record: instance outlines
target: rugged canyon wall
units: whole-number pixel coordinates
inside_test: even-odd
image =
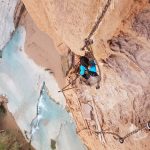
[[[107,1],[105,0],[101,1],[99,0],[95,0],[93,1],[89,0],[85,2],[80,0],[76,1],[72,0],[73,1],[62,0],[64,1],[52,1],[54,0],[49,1],[47,0],[41,1],[31,0],[33,1],[23,0],[24,3],[29,12],[33,19],[41,30],[47,32],[55,41],[56,45],[60,45],[59,41],[64,43],[73,51],[78,54],[82,54],[80,50],[80,49],[83,45],[83,42],[91,30],[92,27],[99,13],[102,13],[103,7],[106,5]],[[111,37],[114,33],[116,29],[120,24],[124,17],[128,15],[131,8],[134,7],[135,3],[134,1],[124,0],[125,1],[112,0],[111,3],[110,7],[103,21],[102,22],[100,27],[97,33],[94,37],[95,42],[94,47],[94,52],[100,55],[99,57],[106,54],[103,53],[105,52],[104,47],[100,46],[106,43],[104,42]]]
[[[107,12],[106,13],[96,32],[92,38],[94,41],[93,48],[93,52],[99,63],[101,71],[101,86],[99,90],[96,90],[95,87],[90,87],[77,80],[74,90],[66,91],[65,94],[69,109],[72,113],[77,124],[77,130],[82,139],[89,149],[94,150],[104,149],[113,150],[123,149],[126,150],[132,149],[137,150],[149,150],[149,131],[141,131],[134,135],[127,138],[123,144],[121,144],[110,135],[105,135],[105,138],[108,144],[102,145],[98,138],[98,135],[94,133],[89,133],[89,130],[86,130],[88,125],[91,127],[96,126],[96,121],[89,115],[92,111],[88,103],[94,99],[98,113],[98,118],[103,130],[112,131],[123,136],[137,128],[141,127],[145,123],[150,120],[150,46],[149,41],[150,35],[150,5],[148,0],[112,0]],[[39,28],[53,38],[56,46],[60,52],[59,45],[62,43],[68,47],[76,54],[84,55],[84,53],[79,50],[83,46],[83,42],[89,33],[99,13],[102,13],[103,8],[107,2],[106,0],[89,0],[85,1],[79,0],[54,0],[22,0],[31,16]],[[85,121],[88,122],[86,125]]]

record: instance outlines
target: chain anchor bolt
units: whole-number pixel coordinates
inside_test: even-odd
[[[99,89],[101,87],[98,85],[97,84],[96,89]]]
[[[150,131],[150,120],[147,124],[147,127]]]
[[[119,141],[122,145],[124,143],[124,139],[120,137],[119,140]]]
[[[86,43],[84,44],[88,46],[92,44],[93,44],[93,40],[91,39],[86,38],[84,41]]]
[[[84,45],[81,49],[82,51],[86,49],[85,48],[92,44],[93,44],[93,40],[91,39],[86,38],[84,41],[85,44]]]

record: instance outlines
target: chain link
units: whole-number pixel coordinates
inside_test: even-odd
[[[102,9],[102,13],[99,15],[97,20],[92,29],[87,38],[88,39],[90,39],[93,35],[99,26],[99,25],[106,13],[111,3],[111,0],[108,0],[103,10]]]
[[[105,6],[102,11],[102,12],[98,17],[96,22],[92,28],[92,30],[91,31],[87,37],[84,41],[85,42],[83,47],[80,49],[82,50],[86,49],[84,48],[87,47],[92,44],[93,44],[93,40],[91,40],[91,38],[99,26],[99,25],[106,13],[110,5],[112,0],[108,0]]]
[[[91,38],[99,26],[99,25],[106,13],[110,5],[112,0],[108,0],[103,10],[102,11],[102,12],[99,16],[91,31],[88,36],[85,40],[84,42],[85,42],[84,46],[80,49],[83,50],[84,50],[85,47],[87,47],[87,49],[91,52],[90,48],[89,47],[92,43],[93,45],[93,40],[91,40]],[[102,132],[96,131],[95,132],[95,133],[102,134],[109,134],[113,135],[116,140],[119,140],[120,143],[124,143],[124,140],[134,134],[135,134],[140,131],[147,128],[150,130],[150,121],[146,124],[147,125],[143,127],[135,130],[127,134],[123,137],[122,138],[119,134],[112,132],[100,131]],[[94,58],[94,55],[93,56]]]
[[[118,134],[114,132],[101,131],[101,132],[96,131],[95,133],[102,134],[102,133],[105,134],[110,134],[114,136],[114,139],[119,140],[120,143],[124,143],[124,140],[132,135],[136,134],[138,132],[144,130],[142,129],[146,129],[150,130],[150,121],[146,123],[147,124],[142,127],[138,129],[136,129],[129,133],[124,136],[123,137]]]
[[[99,15],[97,20],[88,36],[85,40],[84,43],[85,41],[83,48],[82,46],[81,50],[84,50],[86,47],[90,53],[91,52],[94,59],[95,60],[98,67],[99,72],[99,76],[96,88],[97,89],[101,88],[100,87],[101,76],[100,67],[99,68],[98,63],[95,58],[92,51],[91,44],[93,44],[93,40],[91,40],[91,38],[99,26],[99,25],[106,13],[111,3],[111,0],[108,0],[104,8],[103,9],[101,14]]]

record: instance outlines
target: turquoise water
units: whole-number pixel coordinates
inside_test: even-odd
[[[0,64],[0,94],[6,94],[8,98],[8,108],[14,117],[18,125],[24,134],[25,129],[28,133],[29,138],[32,136],[32,145],[38,150],[47,150],[51,149],[50,144],[51,139],[56,140],[57,150],[84,150],[85,148],[83,144],[77,135],[75,125],[73,121],[68,112],[64,109],[65,99],[62,93],[58,93],[59,88],[54,77],[48,73],[44,71],[44,69],[38,66],[31,60],[27,56],[24,52],[25,32],[25,28],[19,28],[15,33],[10,41],[3,51],[3,56],[2,61]],[[61,105],[57,104],[56,101],[60,103]]]
[[[37,141],[41,141],[40,145],[46,145],[50,143],[46,143],[46,138],[48,138],[48,137],[44,135],[49,134],[53,134],[53,137],[50,138],[56,141],[57,148],[61,150],[84,150],[85,148],[81,142],[78,138],[76,134],[75,127],[74,123],[73,123],[71,118],[67,111],[64,109],[53,100],[48,94],[47,89],[45,84],[43,84],[43,86],[41,90],[41,94],[38,102],[37,109],[37,116],[33,121],[31,125],[31,134],[33,134],[33,138],[40,139]],[[51,126],[50,128],[44,125],[45,124],[46,124],[50,122]],[[55,130],[58,129],[57,131]],[[45,136],[40,136],[43,135]]]

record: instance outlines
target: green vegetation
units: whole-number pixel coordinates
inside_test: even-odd
[[[6,149],[6,145],[1,143],[0,144],[0,150],[5,150]]]
[[[21,146],[18,142],[16,138],[11,132],[12,131],[7,131],[0,134],[0,150],[9,150],[7,149],[12,150],[20,150]]]

